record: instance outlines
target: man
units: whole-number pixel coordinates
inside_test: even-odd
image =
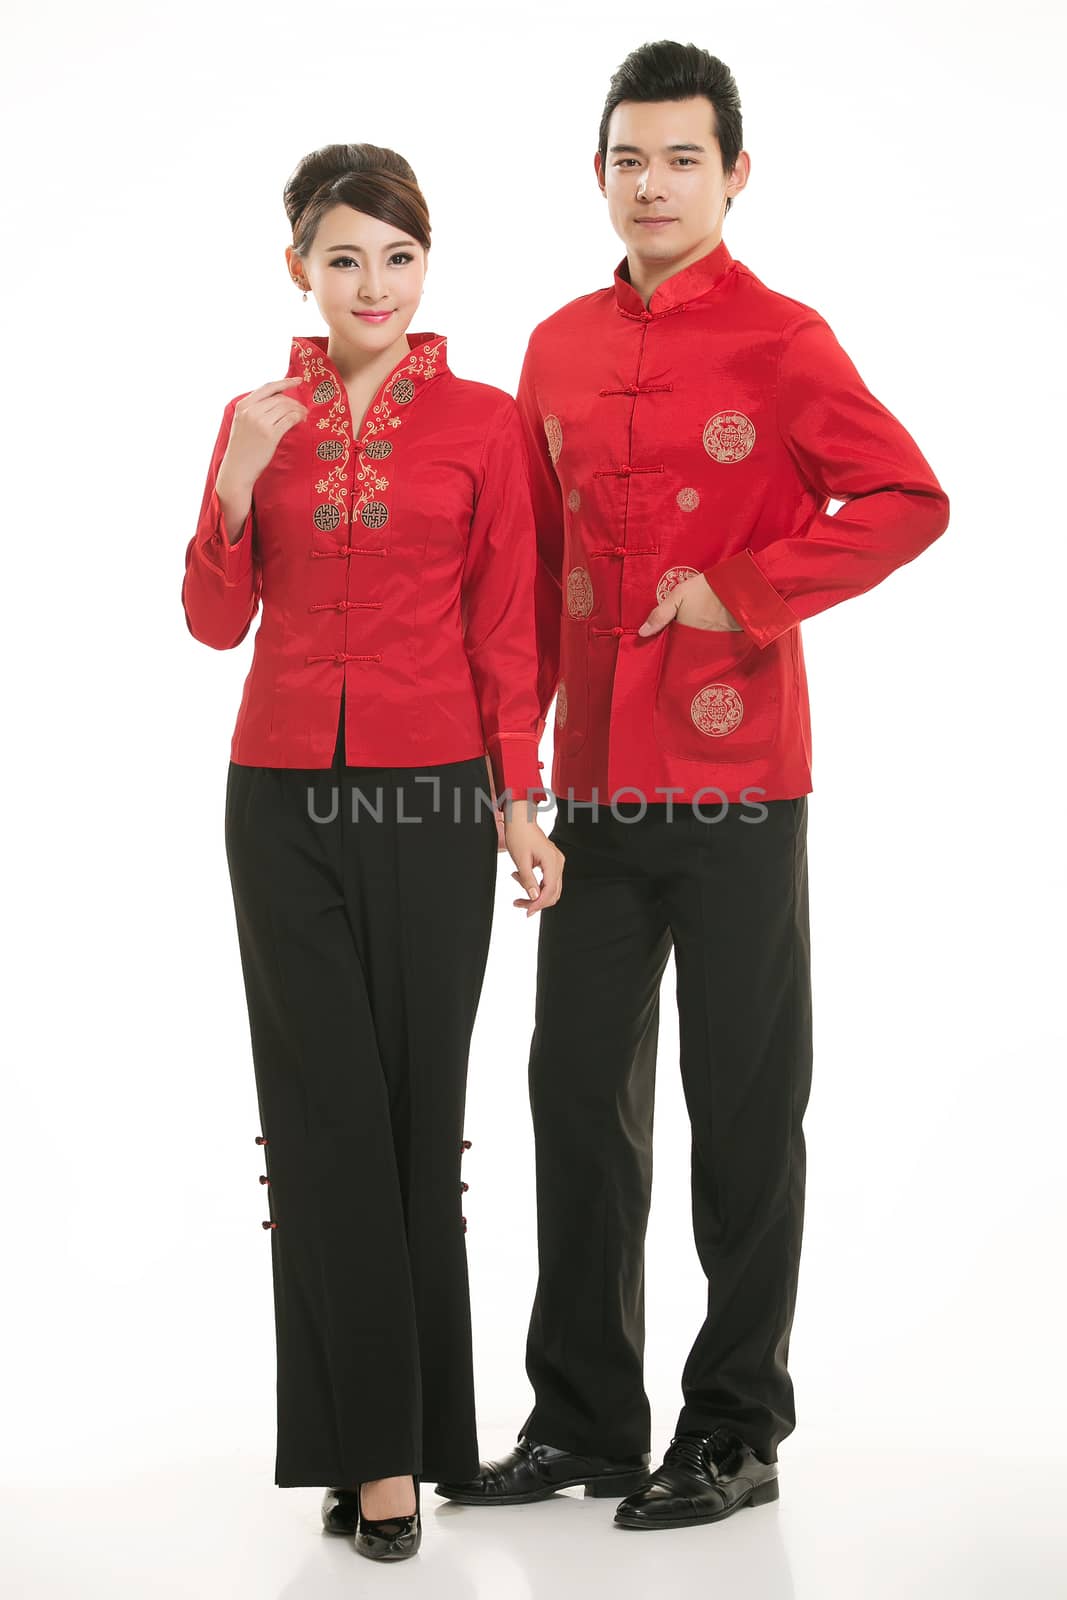
[[[540,544],[538,611],[541,716],[556,698],[553,789],[561,806],[551,836],[567,858],[567,890],[539,931],[538,985],[529,1079],[536,1140],[540,1272],[526,1355],[536,1401],[513,1450],[466,1484],[438,1484],[438,1492],[462,1503],[513,1504],[545,1498],[566,1485],[624,1497],[614,1517],[621,1528],[652,1529],[713,1521],[778,1496],[777,1447],[796,1425],[787,1357],[797,1289],[805,1184],[804,1114],[811,1084],[812,1046],[806,835],[811,733],[799,622],[871,588],[938,538],[948,524],[948,500],[912,437],[872,395],[818,312],[767,287],[725,247],[721,222],[749,175],[736,85],[727,67],[703,50],[666,41],[635,50],[614,76],[602,118],[595,173],[626,252],[610,287],[576,299],[534,328],[519,383]],[[653,1103],[660,978],[674,948],[682,1078],[692,1126],[692,1218],[709,1304],[682,1373],[683,1406],[664,1462],[650,1474],[650,1412],[643,1386],[644,1240],[651,1188]]]

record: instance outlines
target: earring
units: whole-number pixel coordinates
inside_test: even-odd
[[[308,296],[306,289],[303,293],[302,299],[306,303]]]

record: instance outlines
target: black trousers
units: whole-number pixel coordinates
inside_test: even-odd
[[[752,805],[702,803],[703,822],[688,803],[624,804],[570,813],[563,797],[551,836],[566,856],[563,895],[540,920],[535,1024],[528,1072],[536,1142],[539,1276],[528,1336],[527,1369],[537,1401],[520,1432],[548,1445],[593,1454],[624,1455],[650,1450],[650,1407],[644,1388],[644,1242],[651,1195],[653,1114],[660,984],[670,950],[675,953],[682,1081],[691,1125],[692,1216],[697,1253],[708,1283],[707,1314],[684,1365],[678,1433],[729,1425],[767,1462],[796,1424],[787,1357],[796,1297],[804,1205],[805,1151],[802,1122],[811,1084],[812,1042],[806,839],[807,796]]]
[[[369,1479],[417,1472],[428,1478],[469,1479],[478,1469],[461,1159],[469,1045],[487,960],[497,872],[496,832],[483,757],[420,768],[344,767],[343,708],[332,770],[229,766],[225,834],[249,1016],[269,1209],[277,1360],[277,1485],[348,1487]]]

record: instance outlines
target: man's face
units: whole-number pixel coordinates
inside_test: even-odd
[[[710,250],[719,239],[728,190],[715,129],[715,108],[705,96],[678,101],[623,102],[613,111],[608,127],[606,164],[602,171],[598,151],[595,160],[598,180],[607,200],[610,219],[628,254],[651,266],[699,256],[702,245]]]

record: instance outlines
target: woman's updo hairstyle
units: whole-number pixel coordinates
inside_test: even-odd
[[[335,206],[342,203],[390,224],[417,240],[427,251],[430,247],[430,223],[427,205],[410,164],[394,150],[366,143],[326,145],[304,157],[287,180],[284,191],[284,206],[293,231],[293,249],[304,260],[310,251],[323,215]]]

